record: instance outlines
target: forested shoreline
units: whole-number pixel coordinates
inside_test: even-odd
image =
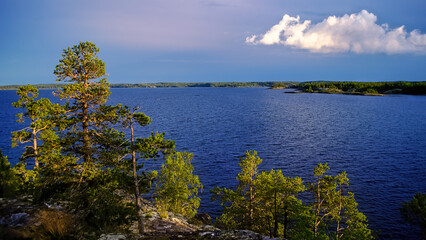
[[[114,84],[109,84],[110,88],[175,88],[198,87],[217,87],[221,88],[234,87],[266,87],[272,89],[297,89],[302,92],[309,93],[324,93],[341,94],[364,95],[404,94],[413,95],[426,95],[426,81],[400,81],[378,82],[335,81],[325,81],[303,82],[291,82],[269,81],[267,82],[211,82],[189,83],[180,82],[172,83],[166,82],[154,83]],[[64,86],[64,84],[36,84],[32,85],[38,89],[58,89]],[[0,90],[17,90],[21,85],[6,85],[4,86],[0,86]]]
[[[150,83],[138,83],[128,84],[124,83],[116,84],[110,84],[110,88],[173,88],[196,87],[271,87],[275,85],[279,85],[284,84],[287,86],[293,86],[297,83],[289,82],[280,82],[271,81],[267,82],[212,82],[188,83],[180,82],[172,83],[168,82]],[[36,84],[32,85],[38,89],[57,89],[61,88],[65,84]],[[0,86],[0,90],[17,90],[21,85],[6,85],[4,86]]]
[[[12,167],[7,158],[0,153],[1,198],[25,198],[33,204],[59,206],[46,212],[37,212],[40,223],[27,238],[40,239],[78,239],[95,238],[104,232],[128,232],[131,224],[137,221],[137,234],[146,234],[146,222],[152,217],[141,199],[142,194],[149,193],[151,204],[155,205],[157,213],[161,218],[168,218],[170,212],[194,220],[200,205],[198,194],[204,190],[202,185],[192,166],[193,154],[176,150],[174,141],[165,138],[165,133],[152,132],[146,136],[137,136],[134,130],[135,126],[144,127],[151,123],[151,119],[137,108],[131,108],[123,104],[107,105],[111,85],[106,80],[105,63],[97,57],[99,49],[91,42],[81,42],[77,45],[65,49],[54,72],[58,81],[68,83],[60,85],[54,93],[61,103],[54,103],[45,98],[39,98],[37,88],[31,85],[19,86],[17,92],[19,99],[12,105],[22,111],[16,116],[22,127],[11,133],[12,146],[22,148],[22,155],[19,163]],[[375,234],[368,227],[367,217],[358,210],[354,194],[348,191],[349,180],[344,171],[333,177],[325,173],[329,170],[328,164],[319,164],[312,170],[315,181],[304,183],[301,178],[284,176],[280,170],[258,172],[257,167],[262,161],[255,151],[246,151],[239,161],[241,171],[237,177],[238,185],[233,188],[210,188],[214,201],[218,201],[223,208],[223,213],[218,219],[216,226],[227,229],[245,229],[274,237],[289,239],[373,239]],[[425,200],[421,193],[411,204],[407,202],[403,212],[408,220],[422,217],[416,212],[420,202]],[[161,169],[157,171],[144,167],[146,161],[162,161]],[[305,203],[298,199],[298,194],[307,190],[311,197]],[[2,232],[8,228],[2,226]]]
[[[320,81],[318,82],[306,82],[298,84],[297,88],[302,91],[308,93],[329,93],[342,94],[365,95],[372,95],[395,94],[422,95],[426,94],[426,81],[412,82],[406,82],[402,81],[390,82],[345,82],[347,81],[341,82],[337,81],[325,82]]]

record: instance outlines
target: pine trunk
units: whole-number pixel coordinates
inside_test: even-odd
[[[32,131],[33,151],[34,149],[34,159],[35,167],[33,167],[37,169],[39,168],[38,153],[38,148],[37,144],[36,131],[34,127],[32,130]]]
[[[275,192],[274,195],[274,234],[273,232],[274,237],[278,237],[278,221],[277,200],[277,192]]]
[[[135,204],[137,205],[138,213],[139,217],[138,222],[139,233],[143,233],[145,232],[144,225],[144,221],[142,212],[142,208],[140,198],[140,197],[137,174],[136,161],[135,147],[134,134],[133,125],[133,121],[132,119],[130,123],[131,135],[131,140],[132,158],[133,174],[135,193]]]

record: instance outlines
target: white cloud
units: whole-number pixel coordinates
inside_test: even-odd
[[[263,35],[253,35],[246,38],[246,43],[253,44],[262,44],[266,45],[279,44],[290,46],[295,48],[306,49],[312,52],[327,53],[349,52],[360,53],[385,53],[389,54],[408,53],[413,53],[426,54],[426,34],[421,34],[417,29],[408,33],[403,26],[391,30],[387,24],[381,25],[376,24],[377,18],[374,14],[362,9],[360,13],[342,16],[342,17],[331,16],[319,23],[313,24],[308,20],[301,22],[299,16],[296,18],[286,14],[279,23],[275,25]]]

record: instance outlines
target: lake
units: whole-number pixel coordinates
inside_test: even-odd
[[[380,97],[374,96],[364,96],[317,94],[286,94],[281,90],[271,90],[264,88],[157,88],[155,89],[112,89],[109,104],[122,103],[131,106],[140,106],[142,111],[153,119],[151,126],[136,129],[137,136],[147,136],[152,131],[166,132],[166,138],[176,141],[177,150],[194,153],[194,171],[200,178],[205,190],[201,196],[202,200],[199,212],[207,212],[213,216],[218,216],[220,209],[217,203],[210,202],[209,190],[215,186],[230,187],[237,185],[236,177],[239,171],[238,162],[246,150],[256,150],[263,161],[259,166],[260,170],[281,169],[285,176],[293,177],[300,176],[306,183],[313,180],[313,168],[319,163],[328,163],[331,169],[328,173],[333,176],[342,171],[346,171],[350,182],[349,190],[355,193],[355,199],[359,204],[358,209],[368,217],[370,226],[375,231],[381,230],[380,239],[415,239],[420,234],[418,229],[412,229],[403,222],[398,209],[403,201],[410,200],[416,192],[426,192],[426,96],[393,95]],[[22,149],[10,149],[10,132],[19,128],[14,116],[18,111],[9,104],[18,99],[14,91],[0,91],[0,121],[3,125],[1,129],[0,147],[11,162],[16,163]],[[52,90],[41,90],[41,97],[50,97]],[[153,168],[158,167],[160,163],[146,164]]]

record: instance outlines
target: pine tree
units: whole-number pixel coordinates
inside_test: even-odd
[[[123,159],[128,151],[128,145],[124,133],[114,129],[113,125],[119,121],[118,106],[105,105],[110,94],[110,89],[105,77],[105,63],[97,57],[99,50],[92,42],[81,42],[77,45],[65,49],[54,72],[58,81],[69,82],[54,94],[65,102],[65,111],[61,120],[64,127],[60,129],[61,151],[62,156],[74,160],[74,165],[69,166],[71,174],[65,179],[61,183],[66,185],[61,197],[71,202],[70,206],[79,211],[88,223],[101,229],[110,226],[113,222],[118,225],[131,221],[133,207],[123,201],[122,190],[126,189],[131,179],[131,169],[128,162]]]
[[[236,188],[234,189],[221,188],[217,187],[211,190],[213,201],[218,200],[223,207],[223,213],[218,220],[223,225],[228,228],[236,228],[253,230],[253,228],[255,217],[255,212],[257,207],[255,187],[255,181],[256,177],[259,173],[257,167],[263,160],[257,156],[257,151],[246,151],[244,157],[240,158],[239,164],[241,171],[237,176],[238,184]]]
[[[139,221],[139,232],[142,233],[144,232],[144,218],[142,214],[142,208],[140,199],[139,184],[139,180],[137,174],[138,169],[136,155],[136,146],[134,132],[134,124],[136,123],[140,125],[140,126],[144,126],[148,125],[151,121],[149,117],[142,113],[137,113],[138,108],[134,108],[131,112],[128,106],[120,106],[119,113],[121,118],[120,123],[125,128],[130,128],[131,135],[130,140],[130,148],[132,159],[132,172],[134,188],[135,199],[135,203],[138,209]]]
[[[167,210],[173,212],[181,214],[190,217],[194,217],[200,204],[200,198],[197,196],[199,192],[202,192],[203,186],[199,180],[198,176],[193,174],[194,169],[191,163],[193,158],[193,154],[184,152],[185,153],[177,152],[167,157],[165,164],[162,165],[158,179],[158,183],[157,196],[161,203],[166,205]]]
[[[64,49],[60,63],[56,67],[54,73],[57,77],[57,81],[70,82],[55,93],[62,100],[66,100],[68,127],[66,133],[67,142],[70,150],[82,157],[84,161],[88,166],[93,155],[94,136],[97,134],[98,129],[105,120],[105,114],[96,114],[100,111],[101,106],[105,104],[110,94],[110,89],[105,77],[105,63],[96,56],[99,50],[93,43],[87,42],[82,42],[71,48]]]
[[[268,226],[273,225],[270,235],[277,238],[280,235],[287,239],[291,221],[289,220],[301,212],[299,212],[302,202],[296,198],[297,193],[304,191],[305,187],[301,178],[296,178],[284,177],[281,170],[275,171],[273,169],[267,172],[262,172],[256,179],[255,183],[257,196],[259,203],[264,208],[260,212],[261,218],[270,218],[274,224],[268,222]],[[279,225],[282,225],[282,234],[279,234]],[[266,228],[262,224],[259,228]]]
[[[34,168],[37,169],[40,167],[40,156],[44,153],[51,151],[52,144],[51,146],[40,149],[40,141],[45,142],[51,142],[56,140],[57,136],[55,135],[54,128],[56,125],[55,117],[63,113],[63,108],[58,104],[53,104],[49,99],[43,98],[36,100],[38,97],[38,89],[30,85],[20,86],[17,92],[19,99],[17,102],[12,103],[13,106],[19,108],[23,108],[25,112],[17,114],[18,122],[24,123],[28,120],[30,125],[18,131],[12,132],[12,147],[15,147],[19,144],[31,143],[26,145],[26,149],[21,159],[26,162],[30,158],[34,158]]]
[[[321,225],[326,225],[326,218],[331,214],[328,200],[332,192],[336,187],[333,176],[325,175],[323,174],[330,169],[327,164],[328,163],[322,164],[320,163],[315,167],[313,172],[315,177],[317,178],[315,183],[311,183],[308,185],[310,190],[313,194],[315,196],[315,200],[312,206],[312,209],[314,217],[313,230],[315,238],[323,237],[325,233],[319,232]]]
[[[315,197],[315,201],[312,206],[312,209],[314,217],[314,238],[351,239],[373,239],[373,237],[370,229],[368,229],[367,219],[364,214],[358,211],[356,202],[353,193],[347,191],[345,186],[349,185],[349,180],[345,172],[343,172],[334,177],[324,174],[329,168],[327,164],[318,164],[314,170],[314,174],[317,178],[316,183],[309,184],[309,188]]]

